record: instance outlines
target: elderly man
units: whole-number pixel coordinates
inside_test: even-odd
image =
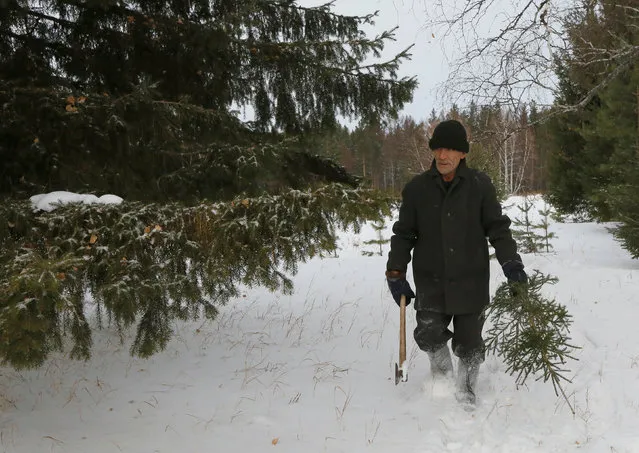
[[[486,238],[490,241],[505,275],[510,282],[527,283],[527,277],[510,230],[510,219],[503,213],[492,182],[486,174],[467,167],[465,159],[469,150],[466,131],[462,124],[454,119],[440,122],[428,143],[434,154],[434,162],[429,170],[413,178],[403,189],[399,218],[394,225],[386,273],[388,286],[397,304],[404,294],[408,303],[415,297],[417,327],[414,332],[414,338],[419,347],[428,353],[433,375],[453,375],[453,365],[447,342],[452,339],[452,351],[459,358],[456,385],[456,396],[459,402],[474,404],[476,400],[475,389],[479,368],[485,357],[485,347],[482,335],[484,321],[483,310],[489,302],[489,253]],[[411,260],[411,251],[416,296],[406,278],[407,265]],[[453,332],[448,328],[452,320]]]

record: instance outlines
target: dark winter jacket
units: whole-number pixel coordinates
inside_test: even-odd
[[[521,260],[510,231],[510,219],[503,213],[490,178],[482,172],[468,168],[462,159],[448,190],[434,163],[429,170],[413,178],[404,188],[398,221],[394,225],[387,265],[387,270],[405,271],[413,253],[413,274],[417,295],[415,306],[416,310],[430,310],[450,314],[461,314],[479,312],[489,301],[489,257],[487,237],[495,250],[498,261],[502,264],[512,260]]]

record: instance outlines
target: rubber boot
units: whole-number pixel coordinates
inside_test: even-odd
[[[458,402],[470,405],[475,405],[476,401],[476,386],[478,378],[480,363],[477,361],[464,359],[460,359],[458,363],[458,371],[456,385],[456,391],[455,395]]]
[[[452,376],[453,372],[453,365],[451,356],[450,351],[447,345],[445,345],[437,350],[433,352],[428,352],[428,354],[430,361],[432,375],[436,377],[441,376]]]

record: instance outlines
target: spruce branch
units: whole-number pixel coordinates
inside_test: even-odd
[[[51,212],[34,212],[29,202],[6,202],[0,206],[0,360],[16,368],[38,367],[54,351],[62,351],[62,337],[69,335],[72,358],[88,359],[92,342],[87,312],[88,296],[97,313],[106,314],[110,324],[118,329],[135,328],[136,334],[130,353],[145,357],[162,350],[172,337],[172,321],[216,317],[218,307],[239,295],[240,285],[265,287],[273,291],[292,292],[293,284],[290,276],[297,271],[298,263],[317,256],[325,256],[337,250],[337,230],[351,228],[358,232],[362,223],[389,215],[389,199],[382,193],[330,183],[314,189],[289,190],[280,194],[251,197],[236,197],[227,202],[204,202],[191,206],[180,203],[155,203],[125,202],[120,205],[85,205],[80,203],[61,206]]]
[[[577,360],[572,354],[578,347],[571,344],[569,335],[572,318],[564,306],[544,297],[541,292],[543,285],[554,284],[559,280],[535,270],[527,285],[504,283],[497,290],[492,302],[486,309],[486,317],[492,324],[486,335],[487,350],[502,357],[507,367],[507,372],[511,375],[516,375],[516,384],[521,387],[531,375],[544,382],[551,381],[556,395],[561,394],[574,414],[574,410],[562,385],[572,381],[565,375],[570,371],[566,366],[568,359]]]

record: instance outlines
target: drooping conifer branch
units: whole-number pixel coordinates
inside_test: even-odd
[[[59,208],[49,213],[34,213],[29,203],[5,203],[0,209],[0,359],[17,368],[39,366],[51,351],[62,349],[62,338],[67,336],[71,339],[73,357],[85,359],[89,357],[91,342],[89,312],[105,313],[109,322],[119,328],[136,327],[136,339],[131,352],[146,357],[162,349],[171,337],[173,319],[215,318],[218,306],[238,294],[240,285],[257,286],[289,292],[293,289],[290,275],[296,272],[299,263],[316,256],[324,256],[336,251],[336,230],[351,227],[358,230],[362,222],[388,214],[389,200],[375,192],[335,184],[307,190],[292,190],[279,194],[188,206],[180,203],[156,204],[133,202],[117,206],[73,205]],[[92,303],[86,303],[87,294],[91,296]]]

